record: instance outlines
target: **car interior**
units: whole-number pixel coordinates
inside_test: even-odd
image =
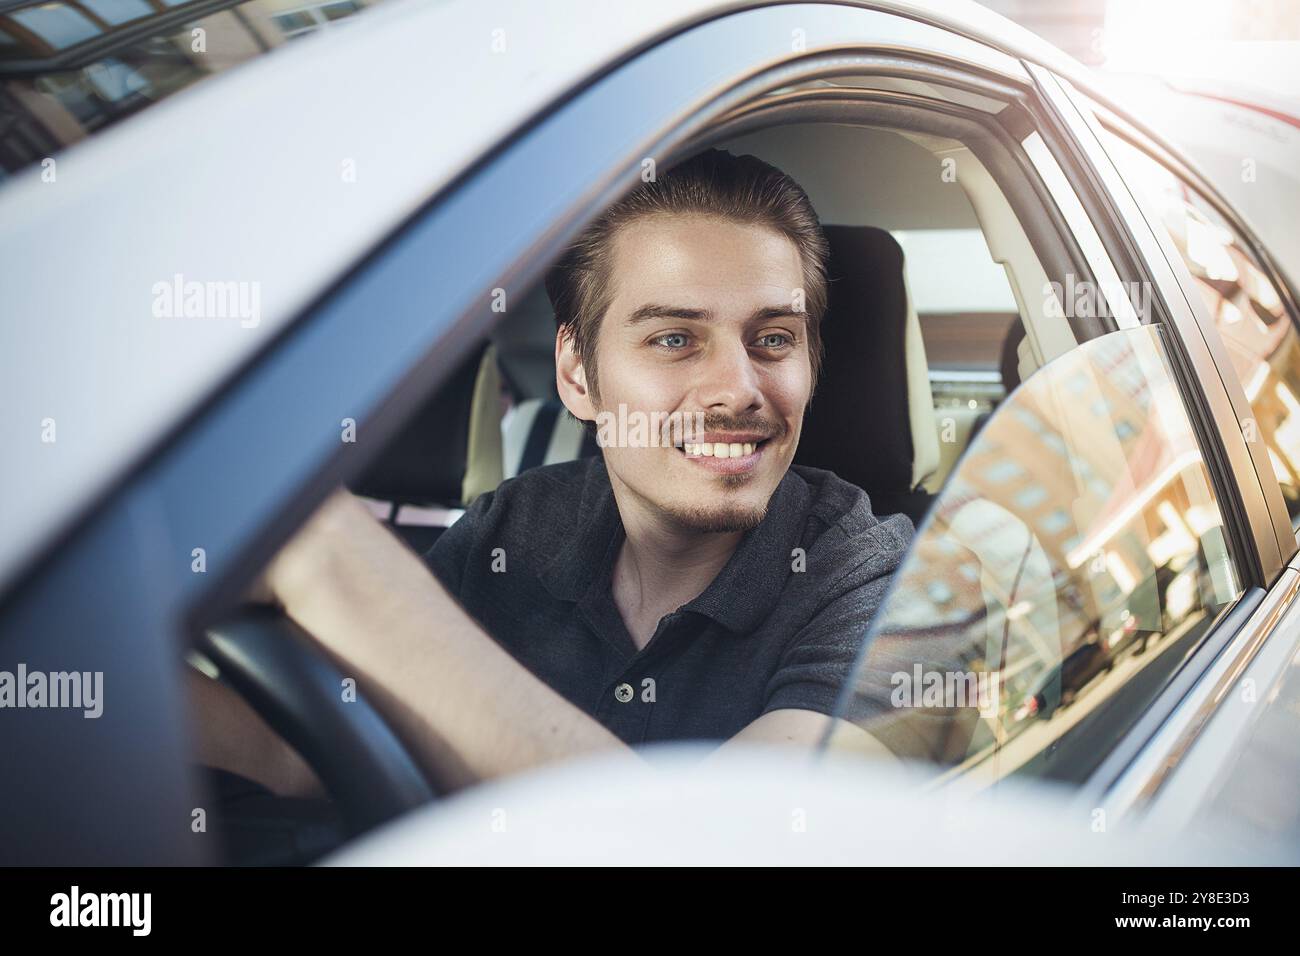
[[[1023,231],[996,185],[966,148],[953,141],[877,128],[814,124],[773,128],[716,144],[733,152],[753,154],[789,172],[808,192],[820,216],[830,245],[831,294],[823,329],[826,357],[822,381],[806,420],[796,462],[828,469],[867,490],[877,514],[905,513],[917,526],[973,433],[995,405],[1040,363],[1024,332],[1017,288],[1039,289],[1044,271],[1023,241]],[[417,551],[424,552],[474,498],[530,468],[598,453],[595,441],[561,405],[555,389],[553,313],[540,284],[507,309],[498,327],[352,488]],[[959,155],[963,173],[957,182],[943,182],[943,160]],[[867,414],[871,409],[905,409],[907,414]],[[995,257],[994,249],[1009,248],[1021,258]]]
[[[861,118],[804,111],[786,117],[776,101],[771,112],[747,110],[678,153],[714,145],[763,158],[792,175],[808,192],[829,238],[831,288],[823,329],[826,358],[819,387],[806,419],[795,462],[831,470],[866,491],[877,514],[905,513],[918,528],[963,451],[995,407],[1037,368],[1076,344],[1068,326],[1047,320],[1048,267],[1060,249],[1044,256],[983,159],[996,158],[1003,176],[1012,168],[1005,149],[970,124],[917,122],[911,113],[869,112]],[[555,388],[553,314],[540,283],[512,298],[496,326],[349,488],[413,550],[424,554],[475,498],[528,469],[600,453],[593,438],[561,405]],[[228,860],[245,864],[310,861],[375,821],[358,818],[358,795],[339,804],[285,799],[228,772],[204,769],[221,805],[218,822]],[[295,712],[268,675],[243,669],[220,635],[208,634],[190,662],[231,683],[277,730],[325,719],[305,694]],[[321,768],[338,757],[319,746],[320,735],[285,736],[318,771],[330,794],[356,776]],[[358,751],[374,749],[374,738],[341,731],[334,744]],[[394,769],[391,762],[377,771],[418,790],[410,765]],[[400,751],[371,713],[372,731]]]

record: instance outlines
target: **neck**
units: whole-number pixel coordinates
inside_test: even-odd
[[[686,529],[661,513],[651,513],[638,502],[626,500],[634,497],[628,489],[619,488],[616,482],[615,493],[626,536],[618,557],[613,578],[614,599],[638,645],[643,646],[641,631],[654,631],[650,624],[701,594],[727,563],[743,536],[743,532],[703,532]]]
[[[683,601],[691,599],[704,591],[733,554],[743,534],[739,532],[713,533],[689,531],[674,527],[661,520],[640,520],[624,521],[626,538],[618,559],[635,572],[645,595],[685,595]]]

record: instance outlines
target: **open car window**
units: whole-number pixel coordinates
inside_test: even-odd
[[[1147,326],[1103,335],[1054,360],[1014,391],[974,439],[918,534],[875,621],[841,705],[839,715],[860,725],[901,757],[933,762],[946,775],[970,774],[989,781],[1017,773],[1080,782],[1097,766],[1207,634],[1217,615],[1243,591],[1227,549],[1221,509],[1172,373],[1159,327]]]

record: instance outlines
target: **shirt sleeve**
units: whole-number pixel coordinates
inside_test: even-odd
[[[833,716],[842,690],[849,682],[869,628],[884,599],[891,582],[912,537],[912,523],[904,515],[892,515],[853,542],[858,561],[832,583],[815,616],[795,634],[784,653],[777,670],[768,683],[763,714],[782,709],[801,709]]]

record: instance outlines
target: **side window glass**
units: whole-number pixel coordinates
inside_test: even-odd
[[[1107,134],[1107,145],[1116,163],[1154,205],[1198,287],[1228,351],[1252,409],[1253,418],[1243,423],[1246,440],[1264,442],[1295,529],[1300,527],[1300,336],[1273,284],[1240,237],[1197,192],[1155,160],[1120,137]]]
[[[1204,636],[1218,613],[1243,590],[1226,548],[1221,512],[1156,326],[1112,332],[1061,356],[1020,385],[980,430],[914,541],[864,647],[839,715],[861,726],[900,756],[931,761],[948,774],[970,774],[991,780],[1018,773],[1075,781],[1084,779],[1137,719]]]

